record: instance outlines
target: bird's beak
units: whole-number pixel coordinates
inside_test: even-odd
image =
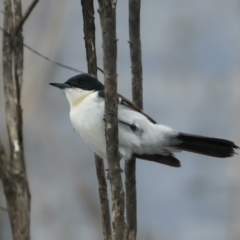
[[[71,86],[65,83],[48,83],[51,85],[59,88],[62,89],[70,88]]]

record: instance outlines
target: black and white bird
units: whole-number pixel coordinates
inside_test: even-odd
[[[180,161],[174,156],[174,152],[185,151],[221,158],[231,157],[235,154],[235,150],[239,148],[231,141],[215,138],[189,134],[179,132],[167,126],[159,124],[146,114],[134,104],[118,93],[118,126],[119,152],[122,158],[127,159],[133,157],[164,164],[175,167],[180,167]],[[105,132],[104,111],[105,107],[104,94],[104,86],[95,76],[88,74],[81,74],[71,78],[64,83],[50,83],[51,85],[59,88],[65,91],[68,100],[70,104],[70,118],[74,129],[91,148],[103,159],[107,159],[106,149]]]

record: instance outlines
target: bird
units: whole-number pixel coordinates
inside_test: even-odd
[[[159,124],[128,99],[117,93],[118,105],[118,135],[119,145],[118,147],[121,158],[127,160],[133,157],[139,159],[151,161],[174,167],[181,167],[180,161],[175,157],[175,153],[185,151],[220,158],[232,157],[239,148],[234,142],[228,140],[191,134],[183,133],[175,130],[165,125]],[[103,159],[107,159],[105,132],[105,100],[104,85],[100,82],[96,76],[87,73],[83,73],[72,77],[64,83],[48,83],[64,91],[67,99],[70,105],[70,118],[73,128],[81,137],[85,143],[89,144],[93,151]]]

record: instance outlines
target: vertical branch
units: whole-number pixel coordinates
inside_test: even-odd
[[[21,19],[21,0],[14,0],[13,3],[14,15],[12,12],[12,5],[11,0],[5,0],[4,3],[5,8],[4,11],[4,22],[3,45],[3,72],[4,90],[5,102],[6,120],[9,139],[10,153],[8,159],[7,157],[1,158],[1,168],[3,187],[7,202],[7,206],[14,240],[26,240],[30,239],[30,196],[25,166],[24,157],[22,126],[22,112],[20,102],[20,97],[22,81],[23,61],[23,38],[21,32],[15,37],[15,27]]]
[[[97,176],[99,185],[99,192],[100,202],[102,214],[102,220],[103,230],[104,240],[112,240],[111,225],[111,221],[109,209],[109,203],[107,189],[107,184],[105,176],[105,171],[103,159],[102,159],[97,155],[95,153],[95,159]]]
[[[143,102],[142,71],[141,43],[140,34],[140,8],[141,0],[129,0],[129,23],[130,51],[131,61],[132,83],[132,89],[133,101],[139,108],[143,109]],[[136,239],[137,231],[137,208],[136,185],[136,159],[131,159],[126,161],[125,165],[126,185],[126,214],[127,222],[126,239],[131,240]]]
[[[9,177],[8,174],[8,162],[7,158],[3,145],[1,141],[1,138],[0,140],[0,179],[2,179],[3,180],[8,178]]]
[[[131,63],[132,81],[132,90],[133,100],[136,105],[140,108],[143,109],[143,90],[142,83],[143,79],[142,74],[142,52],[141,48],[140,29],[140,14],[141,0],[129,0],[129,26],[130,48]]]
[[[84,38],[85,42],[86,54],[88,69],[89,73],[96,75],[97,75],[97,60],[95,42],[95,32],[94,13],[94,9],[93,0],[81,0],[82,9],[84,25]]]
[[[119,164],[118,141],[118,126],[117,109],[118,105],[117,98],[117,69],[116,65],[117,55],[116,23],[116,1],[108,0],[98,0],[99,4],[99,9],[102,32],[103,46],[104,77],[105,81],[105,121],[107,152],[108,163],[110,180],[112,197],[112,217],[114,234],[114,238],[118,240],[124,239],[125,232],[124,211],[124,193],[122,184],[120,164]]]
[[[23,78],[23,38],[22,31],[19,31],[17,35],[15,36],[14,51],[14,68],[15,78],[17,93],[19,103],[20,105],[20,97],[21,89]],[[18,27],[19,26],[22,19],[22,13],[21,0],[13,0],[14,14],[14,27],[16,33],[16,27]],[[20,109],[21,112],[21,107],[19,107]],[[22,114],[18,115],[21,116],[22,116]]]
[[[87,62],[88,66],[88,72],[92,74],[97,75],[97,59],[95,45],[95,32],[94,13],[94,9],[93,0],[81,0],[83,16],[84,24],[84,36]],[[105,240],[112,240],[111,227],[111,222],[109,208],[109,203],[107,189],[107,185],[105,175],[105,171],[103,159],[95,154],[95,161],[97,177],[98,179],[99,193],[102,216],[103,235]]]

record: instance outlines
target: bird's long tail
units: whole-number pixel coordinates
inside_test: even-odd
[[[240,148],[237,146],[232,142],[227,140],[215,138],[206,137],[202,136],[183,133],[179,133],[177,137],[176,138],[181,141],[174,146],[174,147],[179,149],[182,150],[196,153],[214,157],[224,158],[233,156],[236,153],[235,150]]]

